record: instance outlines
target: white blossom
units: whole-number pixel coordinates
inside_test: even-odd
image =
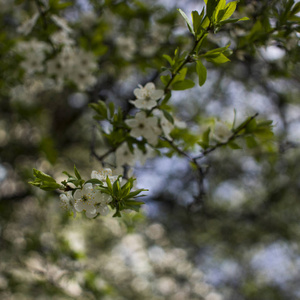
[[[56,15],[51,15],[51,18],[57,26],[58,26],[63,30],[69,33],[73,32],[72,31],[72,30],[68,25],[66,21],[67,20],[65,20],[61,18]]]
[[[230,137],[232,136],[232,132],[229,129],[224,123],[217,121],[215,125],[214,130],[213,137],[219,142],[223,143],[227,142]]]
[[[164,91],[162,90],[156,90],[154,83],[150,82],[144,86],[139,85],[139,88],[134,89],[134,95],[138,98],[134,101],[129,101],[137,108],[142,109],[146,109],[150,110],[151,109],[157,105],[157,100],[158,100],[164,95]]]
[[[130,135],[136,138],[140,137],[141,136],[145,138],[150,144],[155,145],[158,143],[158,137],[160,133],[161,135],[161,130],[158,126],[158,119],[155,117],[147,117],[145,112],[141,111],[136,114],[134,119],[130,119],[125,121],[126,124],[131,128]]]
[[[156,109],[152,112],[159,117],[160,121],[160,126],[165,136],[168,140],[172,140],[171,136],[170,135],[171,132],[174,128],[174,124],[173,124],[166,118],[161,110],[157,109]]]
[[[107,204],[112,200],[110,196],[104,193],[102,193],[94,187],[91,183],[88,183],[84,185],[82,189],[77,189],[74,194],[75,203],[74,206],[77,212],[80,212],[85,211],[86,216],[89,218],[93,218],[101,211],[100,207],[104,207]]]
[[[45,58],[45,57],[44,53],[40,52],[34,53],[36,52],[28,52],[24,61],[21,62],[21,67],[25,70],[28,75],[31,75],[37,72],[43,72],[44,70],[44,66],[43,62]]]
[[[114,183],[117,179],[118,176],[113,176],[112,174],[112,170],[108,168],[103,168],[105,169],[100,169],[99,171],[93,170],[91,174],[91,178],[93,179],[97,179],[103,182],[103,185],[106,186],[106,181],[105,183],[107,176],[111,182],[112,183]],[[121,179],[122,178],[118,179],[121,180]]]
[[[116,151],[116,163],[117,167],[125,165],[134,166],[136,159],[135,154],[131,152],[129,148],[127,143],[123,143]]]
[[[39,17],[39,13],[35,13],[33,17],[25,22],[17,28],[17,32],[25,35],[25,36],[29,34],[32,30],[36,23]]]
[[[60,194],[60,200],[61,200],[60,204],[63,209],[69,211],[73,211],[73,214],[75,218],[76,216],[76,210],[74,206],[75,202],[73,197],[72,196],[72,192],[70,191],[65,193]]]
[[[116,42],[118,49],[118,51],[123,58],[127,60],[131,60],[137,48],[136,49],[135,41],[133,37],[127,37],[119,36],[118,38],[117,36]]]
[[[74,40],[70,38],[67,32],[62,30],[61,30],[57,32],[56,32],[50,36],[51,41],[56,45],[64,45],[69,46],[74,45]]]

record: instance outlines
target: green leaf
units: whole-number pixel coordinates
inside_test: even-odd
[[[71,175],[66,171],[61,172],[69,177],[72,177],[72,175]]]
[[[229,23],[234,23],[240,21],[246,21],[250,19],[248,17],[244,17],[239,19],[238,18],[234,18],[225,20],[220,22],[219,24],[222,25]]]
[[[164,58],[168,61],[171,66],[175,65],[174,64],[174,61],[172,59],[169,55],[164,54],[163,57]]]
[[[105,102],[104,102],[100,100],[96,103],[98,104],[94,103],[89,104],[89,106],[93,109],[101,116],[105,119],[107,118],[107,108]]]
[[[86,185],[88,183],[95,184],[103,185],[103,182],[99,180],[94,178],[95,179],[91,179],[85,182]]]
[[[106,180],[107,186],[109,190],[109,191],[113,192],[113,188],[112,187],[111,182],[108,176],[107,175]]]
[[[214,12],[217,5],[218,5],[219,1],[220,0],[207,0],[207,4],[205,5],[207,5],[206,9],[207,13],[207,17],[212,21],[213,21],[212,18]]]
[[[173,83],[171,84],[173,84],[179,81],[183,81],[185,79],[187,72],[187,68],[184,68],[179,71],[181,72],[178,72],[173,80]]]
[[[198,12],[199,11],[192,11],[192,15],[193,27],[195,33],[198,34],[199,32],[199,28],[201,24],[202,18],[201,14],[200,16]],[[204,10],[201,11],[204,13]]]
[[[182,16],[185,20],[189,29],[190,32],[194,35],[195,35],[195,33],[191,23],[190,22],[186,14],[180,9],[178,9],[178,10]]]
[[[45,183],[40,185],[40,187],[39,185],[40,189],[47,191],[53,191],[60,188],[61,186],[61,185],[55,182],[56,183],[52,182],[45,182]]]
[[[210,62],[212,62],[218,64],[222,64],[227,62],[230,61],[223,53],[219,54],[218,56],[214,57],[205,57],[206,60]]]
[[[218,21],[218,17],[220,10],[226,9],[225,8],[226,4],[226,0],[217,0],[218,3],[217,4],[215,9],[214,10],[212,18],[214,22],[217,22]]]
[[[295,15],[300,12],[300,2],[296,3],[291,11],[291,14],[294,15]]]
[[[164,75],[160,77],[161,80],[164,85],[167,86],[167,85],[171,79],[170,75]]]
[[[111,101],[108,106],[109,107],[110,117],[111,119],[113,117],[115,108],[114,105],[113,101],[112,103]]]
[[[36,169],[33,169],[33,172],[34,176],[43,181],[49,182],[53,182],[57,183],[56,182],[51,176],[40,171]]]
[[[162,110],[163,113],[165,118],[171,123],[174,124],[174,120],[171,114],[165,110]]]
[[[164,106],[168,101],[171,97],[171,92],[170,92],[166,94],[162,102],[161,101],[161,106]]]
[[[184,90],[189,89],[193,87],[194,87],[195,84],[194,81],[190,80],[191,79],[186,79],[186,80],[174,83],[172,86],[172,89],[175,90]]]
[[[226,11],[225,13],[220,21],[222,21],[226,20],[231,17],[235,10],[236,10],[237,2],[238,1],[232,1],[234,2],[230,2],[226,5],[225,9]]]
[[[78,179],[79,179],[80,181],[81,177],[75,165],[74,164],[74,169],[75,175],[77,178]]]
[[[199,79],[199,85],[202,86],[203,86],[206,81],[207,77],[207,70],[206,68],[200,60],[198,60],[196,64],[196,71],[198,75]]]
[[[128,200],[124,201],[126,205],[132,205],[139,206],[145,204],[145,202],[131,200]]]

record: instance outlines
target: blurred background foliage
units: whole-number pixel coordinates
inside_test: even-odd
[[[259,300],[300,299],[300,205],[299,201],[300,187],[299,23],[299,1],[254,1],[241,0],[234,17],[248,16],[250,21],[227,25],[206,40],[205,49],[213,49],[231,43],[231,61],[221,66],[207,62],[208,78],[204,86],[185,91],[174,92],[170,101],[181,120],[185,121],[195,136],[200,136],[215,118],[231,123],[236,109],[238,121],[257,112],[261,118],[274,120],[275,137],[262,136],[263,143],[249,140],[242,150],[219,148],[204,159],[206,196],[201,204],[194,200],[198,188],[193,172],[184,158],[159,156],[134,169],[140,187],[150,189],[142,214],[127,214],[118,221],[109,216],[91,220],[82,217],[72,218],[59,208],[58,194],[39,191],[28,185],[33,167],[50,174],[57,179],[63,179],[62,170],[71,170],[74,164],[88,177],[92,169],[100,168],[100,164],[91,154],[91,144],[99,154],[106,152],[105,140],[94,129],[93,113],[87,105],[100,99],[120,105],[124,111],[130,109],[128,100],[133,99],[132,91],[137,85],[152,81],[161,86],[159,75],[166,63],[162,54],[172,55],[177,46],[181,51],[190,49],[193,41],[176,8],[182,8],[187,14],[196,9],[200,12],[202,1],[110,1],[91,0],[65,1],[49,0],[49,13],[64,18],[72,29],[72,37],[78,47],[94,54],[97,58],[96,83],[91,87],[81,90],[72,82],[66,83],[60,88],[38,89],[45,78],[33,75],[28,82],[22,63],[22,54],[14,50],[19,42],[35,39],[51,45],[48,37],[58,30],[58,25],[41,16],[28,36],[20,33],[20,26],[43,8],[47,1],[0,0],[0,13],[1,30],[0,39],[0,231],[0,299],[154,299]],[[191,78],[198,79],[192,65],[189,71]],[[192,136],[186,135],[186,143],[192,142]],[[21,91],[12,93],[18,85]]]

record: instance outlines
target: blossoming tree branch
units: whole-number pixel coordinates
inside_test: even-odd
[[[272,120],[257,120],[258,114],[250,115],[237,124],[235,111],[234,118],[230,124],[216,119],[199,135],[195,135],[181,119],[176,115],[175,108],[171,103],[173,91],[185,91],[194,87],[193,73],[197,73],[197,83],[201,87],[205,84],[207,77],[206,63],[221,64],[230,63],[230,44],[212,49],[207,48],[206,41],[209,36],[216,34],[228,24],[249,20],[245,17],[232,18],[238,2],[234,1],[226,4],[226,0],[205,0],[205,5],[201,12],[193,11],[190,19],[183,10],[177,9],[186,23],[193,42],[189,51],[182,51],[178,48],[173,49],[173,55],[163,54],[166,64],[162,67],[159,81],[157,75],[151,82],[137,83],[137,87],[133,92],[135,98],[129,101],[130,109],[124,110],[115,103],[101,100],[90,104],[95,113],[94,118],[97,123],[97,127],[106,144],[107,151],[98,155],[94,140],[91,149],[91,154],[99,160],[103,166],[111,167],[92,171],[90,178],[84,180],[75,166],[73,174],[63,171],[67,179],[58,184],[53,177],[35,169],[33,171],[34,179],[31,184],[45,191],[60,190],[61,206],[75,215],[82,212],[89,218],[106,215],[113,209],[115,217],[120,217],[122,212],[133,210],[137,212],[144,203],[138,199],[146,189],[135,189],[135,179],[132,175],[132,169],[138,161],[143,164],[149,159],[158,155],[170,157],[177,155],[186,158],[194,172],[198,185],[198,193],[194,196],[195,204],[202,204],[205,195],[204,180],[207,170],[203,163],[203,158],[219,148],[228,147],[233,150],[241,149],[244,144],[250,147],[254,144],[262,144],[264,136],[272,136]],[[73,31],[66,20],[55,14],[53,6],[59,6],[59,1],[52,1],[52,6],[43,1],[35,0],[39,11],[19,28],[19,32],[28,38],[17,43],[15,50],[22,58],[21,66],[24,70],[26,79],[32,90],[41,91],[53,88],[59,92],[67,85],[74,87],[79,91],[84,91],[97,83],[96,72],[101,54],[96,55],[79,46],[73,38]],[[119,37],[115,43],[123,49],[124,60],[131,62],[136,49],[133,41]],[[30,34],[39,19],[42,23],[45,31],[49,34],[45,40],[30,39]],[[47,76],[43,86],[33,86],[32,81],[35,76]],[[22,86],[14,86],[12,93],[22,93]],[[149,51],[143,55],[152,55]]]

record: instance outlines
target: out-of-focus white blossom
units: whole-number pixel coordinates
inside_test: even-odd
[[[31,75],[37,72],[43,72],[44,70],[44,61],[46,56],[45,53],[49,50],[49,46],[46,43],[34,40],[32,40],[27,42],[25,41],[19,42],[16,46],[15,50],[21,55],[25,58],[24,59],[21,63],[21,66],[25,71],[27,75]]]
[[[150,110],[151,109],[157,105],[157,100],[158,100],[164,95],[164,91],[162,90],[156,90],[154,83],[150,82],[145,85],[145,87],[139,85],[139,88],[134,89],[134,95],[138,98],[134,101],[129,101],[137,108],[142,109],[146,109]]]
[[[54,45],[61,45],[70,46],[75,44],[74,40],[70,38],[68,33],[66,31],[62,30],[56,32],[50,36],[50,40],[52,41]]]
[[[213,137],[219,142],[223,143],[228,141],[228,140],[232,135],[232,133],[227,126],[227,125],[221,122],[217,121],[214,128]]]
[[[205,298],[205,300],[223,300],[223,297],[219,294],[214,292],[210,292]]]
[[[161,133],[161,129],[158,126],[158,119],[155,117],[147,117],[145,112],[141,111],[136,114],[134,119],[130,119],[125,121],[126,124],[131,128],[130,135],[136,138],[140,137],[141,136],[145,138],[150,144],[155,145],[158,143],[158,137]]]
[[[56,57],[52,59],[47,62],[47,71],[49,75],[54,75],[58,81],[62,81],[67,80],[71,81],[77,85],[78,89],[82,91],[91,86],[95,84],[97,80],[96,77],[91,74],[97,67],[96,59],[93,54],[80,49],[74,49],[68,46],[66,46]]]
[[[88,183],[84,185],[82,189],[77,189],[74,194],[74,197],[75,201],[74,206],[77,212],[80,212],[85,211],[86,216],[89,218],[94,218],[98,213],[99,212],[101,214],[108,210],[107,209],[103,207],[106,205],[112,200],[110,196],[104,193],[102,193],[94,187],[91,183]]]
[[[133,57],[134,53],[135,53],[137,48],[135,43],[135,39],[132,37],[128,37],[118,36],[116,40],[116,46],[117,44],[119,54],[125,59],[127,60],[131,60]]]
[[[125,165],[134,166],[136,159],[135,154],[131,152],[129,148],[127,143],[123,143],[116,151],[115,153],[116,155],[116,163],[117,167],[119,167]]]
[[[33,17],[25,22],[17,28],[17,32],[25,35],[25,36],[29,34],[32,30],[36,23],[39,17],[39,13],[37,13],[33,15]]]

